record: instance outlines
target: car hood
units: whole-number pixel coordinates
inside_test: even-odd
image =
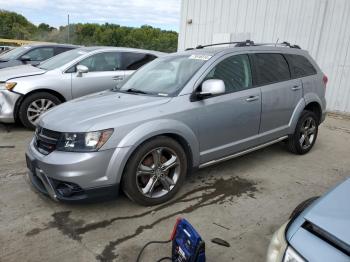
[[[158,106],[168,102],[172,98],[164,97],[159,97],[143,95],[122,93],[110,91],[106,91],[97,93],[72,100],[54,108],[42,115],[39,121],[39,125],[47,129],[63,132],[81,132],[97,130],[99,125],[103,126],[104,122],[113,121],[113,124],[118,123],[118,117],[128,115],[150,107]],[[115,126],[111,125],[105,128],[110,128]]]
[[[320,228],[350,246],[350,229],[349,225],[350,217],[350,206],[348,201],[350,194],[350,179],[347,179],[346,181],[339,185],[334,189],[321,198],[309,211],[305,213],[304,218],[306,220]]]
[[[47,71],[38,68],[31,65],[19,65],[21,66],[17,66],[6,68],[4,68],[0,70],[0,82],[4,82],[14,78],[24,77],[28,76],[44,74]]]

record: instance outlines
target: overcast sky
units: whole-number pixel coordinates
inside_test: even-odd
[[[0,0],[0,9],[14,11],[23,15],[34,24],[46,23],[56,27],[67,24],[67,14],[70,14],[71,23],[76,23],[80,22],[85,23],[112,23],[130,26],[138,26],[146,24],[164,29],[179,30],[180,8],[181,0]]]

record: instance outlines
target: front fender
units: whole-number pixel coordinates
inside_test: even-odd
[[[12,81],[17,82],[17,84],[13,89],[12,91],[22,95],[25,95],[37,89],[36,85],[33,83],[28,81],[24,81],[19,79],[15,79]]]
[[[48,74],[42,75],[44,74],[25,77],[18,78],[13,80],[18,84],[14,87],[13,91],[20,94],[25,95],[33,92],[40,91],[49,91],[57,93],[65,99],[65,101],[72,99],[71,86],[71,76],[61,75],[57,76],[55,73],[50,74],[46,73]]]
[[[118,148],[129,147],[135,148],[145,141],[152,137],[164,134],[172,134],[177,135],[183,138],[188,144],[191,150],[193,165],[198,167],[199,163],[199,143],[195,134],[193,130],[182,122],[176,120],[170,119],[161,119],[144,123],[137,127],[126,135],[118,144]]]

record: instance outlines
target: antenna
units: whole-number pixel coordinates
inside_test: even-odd
[[[275,48],[277,46],[279,39],[278,37],[275,44]]]

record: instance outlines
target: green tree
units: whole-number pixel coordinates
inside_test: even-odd
[[[37,27],[33,24],[28,21],[25,17],[14,12],[9,12],[4,10],[0,10],[0,37],[3,38],[10,38],[22,39],[27,40],[31,38],[35,35],[37,31]]]
[[[177,32],[164,30],[147,25],[136,28],[107,23],[100,25],[101,24],[88,23],[84,24],[80,23],[67,26],[61,26],[57,29],[47,24],[43,23],[36,26],[29,22],[26,18],[21,15],[11,12],[0,10],[0,37],[5,38],[10,38],[45,41],[63,43],[68,42],[68,30],[70,43],[87,46],[94,45],[129,47],[148,49],[169,52],[173,52],[177,50],[178,35]]]

